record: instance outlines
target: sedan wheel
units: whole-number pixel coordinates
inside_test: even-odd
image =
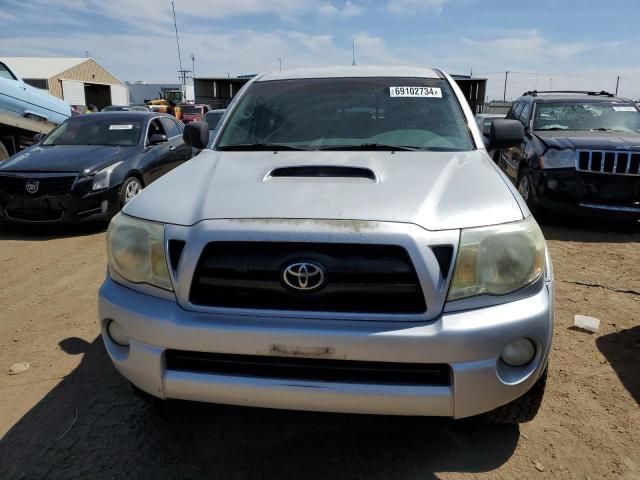
[[[124,183],[122,187],[121,194],[121,200],[123,205],[127,203],[137,195],[143,188],[142,184],[138,179],[134,177],[129,177]]]

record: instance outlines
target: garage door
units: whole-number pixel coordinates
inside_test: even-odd
[[[111,95],[112,105],[117,105],[124,106],[129,105],[128,96],[128,91],[126,87],[121,85],[111,85]]]
[[[86,105],[85,100],[84,82],[80,81],[66,80],[62,80],[63,99],[72,105]]]

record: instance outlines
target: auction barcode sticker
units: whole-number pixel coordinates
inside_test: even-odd
[[[434,87],[420,87],[398,86],[391,86],[390,89],[390,97],[413,97],[436,98],[442,98],[442,93],[440,88]]]
[[[109,130],[129,130],[133,129],[133,125],[129,124],[120,124],[116,125],[111,125],[109,126]]]

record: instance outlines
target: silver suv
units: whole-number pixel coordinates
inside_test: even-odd
[[[417,68],[349,67],[269,73],[256,77],[235,97],[209,151],[207,124],[194,122],[185,128],[185,140],[202,153],[148,187],[113,219],[107,233],[109,274],[99,293],[99,321],[105,346],[115,366],[142,396],[300,410],[455,417],[460,418],[483,414],[494,421],[523,422],[534,418],[542,399],[552,336],[554,291],[552,269],[543,235],[519,194],[489,158],[470,109],[455,82],[442,71]],[[522,125],[517,121],[495,120],[490,133],[490,148],[507,148],[522,142]]]

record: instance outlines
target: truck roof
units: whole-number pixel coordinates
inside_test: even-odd
[[[262,75],[255,81],[264,81],[298,79],[325,78],[345,78],[390,77],[429,78],[442,78],[437,72],[431,69],[418,67],[396,66],[333,66],[335,67],[306,68],[292,69],[279,72],[270,72]]]

